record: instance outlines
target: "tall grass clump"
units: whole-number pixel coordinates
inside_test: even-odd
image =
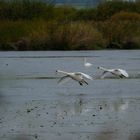
[[[99,49],[103,47],[104,47],[105,43],[105,40],[103,38],[101,33],[97,31],[97,29],[93,27],[91,23],[83,22],[75,22],[77,23],[72,23],[70,26],[70,28],[68,36],[68,40],[70,44],[71,47],[72,45],[72,49],[77,50],[88,50]]]

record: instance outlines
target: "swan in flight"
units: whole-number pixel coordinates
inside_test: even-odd
[[[101,78],[104,78],[106,73],[109,72],[116,76],[120,76],[118,77],[123,78],[125,77],[128,78],[129,76],[127,72],[125,70],[121,69],[107,69],[103,67],[98,67],[98,69],[100,69],[104,71],[102,75],[101,74]]]
[[[91,67],[93,65],[91,63],[87,62],[87,60],[88,59],[84,58],[84,66],[87,67]]]
[[[72,79],[79,82],[80,85],[82,86],[84,83],[88,85],[88,81],[87,83],[86,79],[92,80],[94,79],[90,76],[84,73],[80,72],[67,72],[59,70],[56,70],[56,73],[60,73],[66,76],[61,77],[59,81],[58,82],[58,83],[62,83],[66,82],[70,79]]]

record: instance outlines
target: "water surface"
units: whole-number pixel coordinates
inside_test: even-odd
[[[140,140],[140,62],[140,50],[125,51],[69,51],[63,52],[59,51],[35,52],[0,52],[0,139],[3,140],[46,140],[120,140]],[[88,74],[94,77],[94,81],[88,81],[89,85],[80,86],[79,83],[72,80],[62,85],[58,85],[57,82],[60,76],[54,72],[58,69],[72,72],[75,71],[80,71]],[[99,66],[103,66],[109,68],[121,68],[126,70],[131,77],[127,79],[120,79],[110,75],[104,79],[99,78],[102,72],[96,68]],[[93,64],[93,66],[89,68],[84,67],[83,57],[87,57],[87,61]]]

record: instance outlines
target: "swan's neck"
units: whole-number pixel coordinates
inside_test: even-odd
[[[102,67],[97,67],[100,69],[104,71],[109,71],[109,69]]]
[[[66,75],[70,73],[64,71],[58,70],[57,71],[59,73],[66,74]]]

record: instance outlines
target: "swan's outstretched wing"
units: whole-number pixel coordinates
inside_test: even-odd
[[[108,71],[104,71],[100,77],[102,79],[107,75]]]
[[[90,76],[84,73],[79,72],[79,74],[81,74],[84,78],[92,80],[94,79]]]
[[[71,79],[69,76],[63,76],[63,78],[62,76],[58,82],[58,84],[63,84],[67,82]]]

